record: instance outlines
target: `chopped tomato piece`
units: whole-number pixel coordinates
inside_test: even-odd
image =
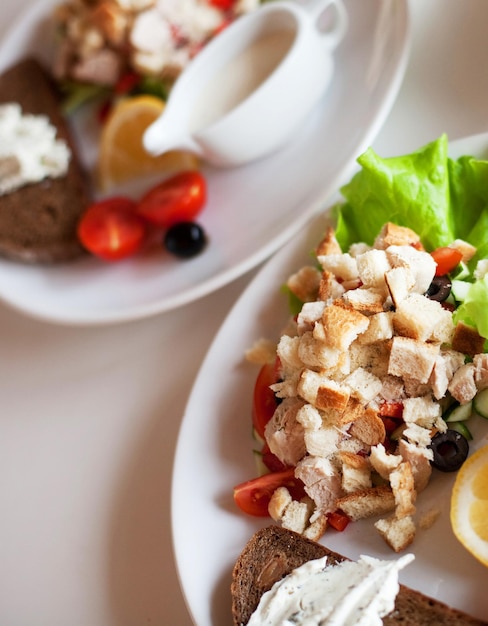
[[[437,264],[435,275],[438,276],[442,276],[449,273],[456,268],[462,259],[462,253],[456,249],[448,247],[440,247],[430,253]]]
[[[339,510],[327,514],[327,519],[330,526],[336,530],[340,532],[344,531],[347,526],[351,520],[346,514]]]
[[[254,388],[252,410],[252,419],[254,428],[261,438],[264,438],[264,433],[265,427],[273,415],[277,405],[277,401],[274,393],[269,386],[278,381],[279,377],[278,371],[279,361],[276,362],[263,365],[258,374]]]
[[[214,7],[223,11],[225,11],[230,10],[233,6],[235,2],[235,0],[208,0],[209,4]]]
[[[381,417],[385,417],[402,418],[403,414],[403,403],[395,401],[385,401],[380,405],[379,410],[379,414]]]
[[[294,498],[299,499],[304,495],[303,483],[294,476],[294,468],[290,468],[280,472],[273,472],[245,482],[234,487],[234,500],[238,507],[244,512],[250,515],[264,517],[269,516],[268,508],[271,497],[277,488],[283,486],[287,487]]]
[[[119,95],[124,95],[130,92],[141,80],[141,76],[135,72],[131,71],[128,71],[121,75],[114,88],[115,93]]]
[[[78,225],[77,232],[81,244],[91,253],[107,261],[116,261],[132,255],[142,247],[146,234],[146,226],[143,221],[135,212],[135,203],[130,199],[123,197],[115,197],[94,203],[85,211]]]

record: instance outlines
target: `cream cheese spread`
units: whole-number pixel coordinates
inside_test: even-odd
[[[327,557],[310,561],[295,570],[278,582],[262,596],[259,604],[247,626],[382,626],[382,617],[393,611],[396,596],[399,590],[398,572],[415,558],[411,553],[396,560],[381,560],[362,555],[357,562],[345,561],[335,565],[327,565]]]
[[[16,103],[0,104],[0,195],[8,193],[30,183],[36,183],[48,177],[56,178],[65,175],[68,169],[71,153],[66,141],[56,138],[56,128],[51,124],[46,116],[40,115],[23,114],[20,105]]]

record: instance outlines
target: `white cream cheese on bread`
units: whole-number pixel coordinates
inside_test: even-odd
[[[381,560],[362,555],[357,562],[346,561],[333,565],[327,565],[327,556],[307,562],[276,583],[270,590],[263,594],[257,608],[251,617],[247,626],[381,626],[383,617],[393,610],[397,594],[399,590],[398,572],[415,558],[409,553],[397,560]]]
[[[45,115],[23,114],[21,107],[18,103],[0,104],[0,195],[8,193],[30,183],[36,183],[47,177],[58,177],[66,175],[71,156],[71,152],[66,142],[56,138],[56,129]]]

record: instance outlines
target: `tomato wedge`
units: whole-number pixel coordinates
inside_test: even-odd
[[[272,417],[277,405],[277,401],[274,392],[268,387],[279,380],[278,368],[279,366],[279,360],[273,363],[268,363],[262,366],[258,374],[254,387],[252,409],[252,420],[254,428],[261,438],[264,438],[264,432],[266,425]]]
[[[130,199],[123,197],[112,197],[95,203],[88,207],[78,223],[77,232],[81,244],[91,253],[107,261],[116,261],[132,255],[142,247],[146,234],[146,226],[143,220],[135,212],[136,203]]]
[[[197,171],[186,171],[171,177],[149,190],[141,199],[137,207],[137,213],[151,224],[164,228],[168,228],[177,222],[192,222],[204,207],[207,197],[207,187],[205,178]]]
[[[440,276],[446,275],[456,268],[462,259],[462,253],[456,249],[448,247],[440,247],[430,253],[437,264],[435,275]]]
[[[299,499],[305,495],[303,483],[294,476],[294,467],[283,471],[269,473],[254,479],[249,480],[234,487],[234,500],[238,507],[244,512],[250,515],[261,517],[269,516],[268,507],[272,495],[277,488],[281,486],[287,487],[294,498]]]

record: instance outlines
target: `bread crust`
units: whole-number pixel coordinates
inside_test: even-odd
[[[263,593],[271,588],[273,584],[307,561],[327,556],[331,565],[347,559],[340,554],[330,551],[324,546],[308,539],[294,532],[272,525],[257,531],[244,548],[237,560],[233,569],[231,587],[233,620],[234,626],[245,626],[256,608]],[[383,626],[441,626],[488,626],[488,622],[474,618],[439,601],[401,585],[396,599],[394,610],[383,619]]]

